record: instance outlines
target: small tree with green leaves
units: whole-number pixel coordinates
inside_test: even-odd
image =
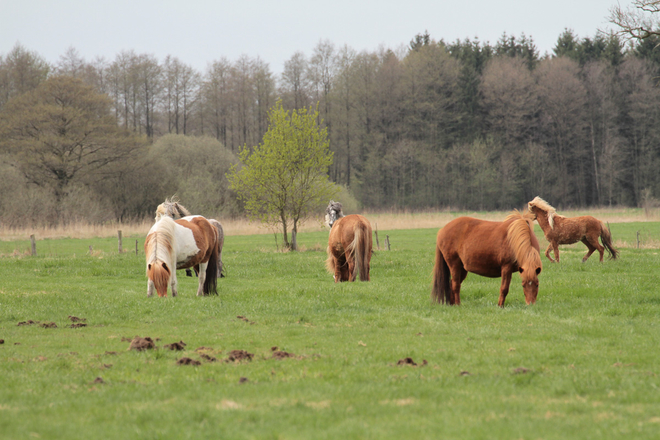
[[[329,149],[328,131],[317,124],[318,111],[304,108],[290,111],[284,109],[279,100],[269,112],[269,126],[261,144],[251,149],[245,145],[239,152],[240,163],[232,167],[227,176],[232,188],[244,203],[248,216],[272,226],[282,225],[284,246],[291,250],[297,250],[297,232],[299,223],[309,217],[312,212],[335,195],[337,191],[336,185],[329,181],[327,171],[333,160],[333,154]],[[291,243],[288,238],[289,227],[291,227]]]

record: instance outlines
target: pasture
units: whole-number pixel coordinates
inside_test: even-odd
[[[29,241],[0,241],[0,391],[0,438],[119,438],[164,439],[200,438],[273,439],[343,438],[546,439],[657,438],[660,427],[660,296],[658,290],[660,256],[657,246],[643,246],[660,238],[660,223],[611,223],[615,246],[621,251],[620,260],[599,263],[595,257],[582,264],[585,245],[561,246],[562,262],[552,265],[544,256],[537,304],[526,307],[518,274],[514,274],[504,310],[497,307],[499,280],[469,274],[462,287],[460,307],[441,306],[430,302],[436,228],[379,231],[382,248],[385,234],[390,236],[392,251],[377,251],[371,259],[371,281],[335,284],[325,269],[327,231],[299,233],[300,253],[276,253],[273,235],[226,235],[223,259],[229,276],[218,281],[219,297],[196,297],[197,280],[179,271],[179,297],[148,298],[142,236],[134,236],[127,252],[118,255],[115,238],[39,240],[37,257],[26,256]],[[157,349],[141,351],[128,350],[131,337],[152,337]],[[229,361],[232,350],[244,350],[253,355],[251,360]],[[86,327],[73,328],[69,315],[85,319]],[[176,365],[182,356],[198,361],[201,365]],[[169,351],[164,345],[184,341],[182,351]],[[547,245],[538,225],[534,226],[542,248]],[[646,240],[636,249],[637,231]],[[134,253],[134,241],[139,240],[139,256]],[[29,319],[39,323],[18,326]],[[41,327],[53,321],[57,327]]]

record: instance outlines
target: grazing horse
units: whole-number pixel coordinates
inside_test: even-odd
[[[502,277],[498,305],[503,308],[508,292],[513,272],[520,271],[526,304],[534,304],[537,297],[539,284],[538,277],[542,269],[538,241],[533,232],[532,221],[526,218],[519,211],[514,211],[502,222],[485,221],[469,217],[460,217],[453,220],[439,230],[437,236],[435,266],[433,272],[432,299],[438,302],[460,305],[460,287],[469,272],[492,278]]]
[[[157,207],[156,212],[155,220],[157,221],[164,216],[168,216],[175,220],[186,216],[190,216],[191,214],[185,207],[180,204],[175,195],[171,199],[167,199]]]
[[[329,272],[333,274],[335,282],[355,281],[358,274],[361,281],[370,281],[370,262],[372,251],[372,229],[368,220],[363,216],[356,214],[344,216],[342,210],[341,203],[331,201],[327,209],[326,222],[331,228],[327,253],[326,266]]]
[[[164,216],[168,216],[175,220],[186,216],[190,216],[191,214],[184,206],[180,204],[175,195],[171,199],[167,199],[157,207],[155,219],[157,221]],[[224,268],[221,256],[224,242],[224,233],[223,228],[220,222],[214,219],[207,219],[216,228],[218,235],[218,239],[219,249],[218,253],[217,276],[219,278],[225,277]],[[192,273],[191,269],[186,269],[186,275],[192,277]]]
[[[206,219],[201,216],[188,216],[175,220],[165,214],[152,226],[145,240],[146,267],[148,280],[147,296],[153,296],[154,287],[160,297],[167,296],[168,285],[171,285],[172,296],[177,296],[177,284],[176,269],[194,268],[200,277],[196,296],[217,294],[217,285],[219,246],[217,229]]]
[[[586,245],[589,250],[581,261],[585,262],[595,250],[599,251],[601,263],[603,260],[604,250],[607,249],[611,259],[616,259],[619,252],[613,248],[611,233],[604,223],[591,216],[583,216],[568,218],[557,214],[555,209],[537,195],[528,205],[529,212],[534,215],[549,244],[545,252],[546,257],[552,262],[559,262],[559,244],[572,244],[580,241]],[[550,255],[550,249],[554,250],[555,260]],[[600,236],[603,246],[597,241]]]

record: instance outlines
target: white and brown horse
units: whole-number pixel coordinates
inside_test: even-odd
[[[370,281],[370,261],[372,253],[372,229],[368,220],[363,216],[356,214],[344,216],[341,203],[331,201],[326,211],[326,222],[331,228],[327,253],[326,266],[329,272],[333,274],[335,282],[355,281],[358,274],[361,281]]]
[[[166,296],[169,284],[173,296],[178,295],[176,269],[194,268],[200,277],[196,296],[217,294],[217,286],[219,251],[218,231],[215,226],[202,216],[188,216],[175,220],[167,215],[162,215],[150,230],[145,241],[146,266],[148,281],[147,296],[152,296],[155,288],[159,297]]]
[[[164,216],[168,216],[175,220],[192,215],[184,206],[180,204],[177,196],[167,199],[157,207],[156,211],[155,220],[158,221]],[[224,232],[221,223],[215,219],[207,219],[216,228],[218,235],[218,252],[217,277],[220,278],[225,277],[225,273],[222,258],[222,252],[224,241]],[[186,269],[186,276],[192,276],[192,269]]]

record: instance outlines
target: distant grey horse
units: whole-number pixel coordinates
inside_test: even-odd
[[[326,210],[325,221],[327,225],[331,228],[334,223],[337,219],[345,216],[342,210],[342,203],[331,200]]]

